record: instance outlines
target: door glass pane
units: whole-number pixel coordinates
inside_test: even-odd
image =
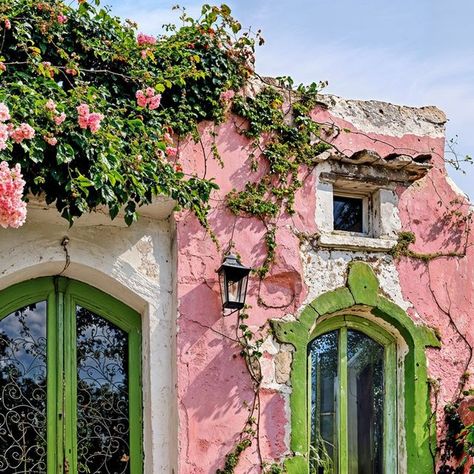
[[[311,474],[334,474],[338,472],[337,465],[337,417],[336,413],[338,388],[338,331],[333,331],[317,338],[309,345],[311,370]]]
[[[349,454],[349,474],[381,474],[383,470],[383,435],[384,403],[384,348],[366,335],[358,331],[348,330],[348,420]]]
[[[78,447],[78,473],[118,474],[129,472],[129,442],[128,351],[128,334],[103,318],[82,307],[76,307],[77,323],[77,362],[78,380],[77,407],[78,421],[77,425]]]
[[[44,301],[20,309],[0,320],[0,472],[11,474],[30,473],[42,474],[46,473],[46,305]]]

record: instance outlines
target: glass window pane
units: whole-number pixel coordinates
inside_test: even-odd
[[[349,474],[381,474],[383,470],[383,442],[384,396],[384,347],[360,331],[348,330],[348,379],[347,383],[348,391]]]
[[[338,230],[361,233],[363,232],[363,200],[359,198],[346,197],[334,195],[333,202],[334,230]]]
[[[32,474],[44,474],[46,470],[46,311],[47,304],[43,301],[20,309],[2,319],[0,323],[0,472],[11,474],[27,473]]]
[[[309,346],[311,370],[311,474],[337,474],[337,416],[336,412],[338,392],[338,331],[334,331],[316,338]]]
[[[121,474],[130,472],[129,463],[130,456],[129,445],[129,423],[128,370],[128,334],[103,318],[82,307],[77,307],[77,360],[78,382],[77,405],[78,421],[77,426],[78,448],[78,472],[90,474]]]

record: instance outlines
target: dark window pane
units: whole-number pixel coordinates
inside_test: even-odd
[[[21,473],[36,474],[46,474],[46,306],[46,302],[40,302],[20,309],[2,319],[0,323],[0,473],[17,474]]]
[[[338,230],[362,233],[363,231],[363,200],[359,198],[346,197],[334,195],[333,202],[334,230]]]
[[[337,416],[336,412],[338,392],[338,331],[334,331],[316,338],[309,346],[311,370],[311,472],[315,474],[337,474]]]
[[[348,330],[348,414],[349,448],[349,474],[381,474],[383,470],[383,429],[384,407],[384,348],[379,344],[364,334],[353,330]]]
[[[77,360],[78,382],[77,406],[78,412],[78,473],[116,474],[129,473],[129,428],[128,409],[129,405],[128,388],[128,334],[101,317],[81,307],[77,307]]]

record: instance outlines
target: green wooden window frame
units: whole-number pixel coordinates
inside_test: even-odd
[[[139,474],[143,473],[142,432],[141,348],[141,319],[139,314],[118,300],[87,284],[65,278],[47,277],[19,283],[0,292],[0,320],[17,310],[28,305],[42,301],[47,301],[47,474],[56,474],[60,472],[77,473],[77,441],[76,437],[77,413],[76,405],[77,395],[76,347],[76,306],[78,305],[104,318],[128,334],[129,406],[130,442],[130,474]]]
[[[398,470],[412,474],[431,474],[433,468],[431,452],[435,445],[435,436],[436,430],[430,427],[431,415],[425,347],[440,347],[440,343],[434,331],[426,326],[416,325],[404,310],[385,297],[379,290],[379,282],[370,265],[359,261],[355,261],[350,264],[346,285],[321,295],[308,304],[296,321],[272,320],[272,328],[277,341],[294,345],[291,379],[292,390],[290,397],[291,422],[290,449],[293,454],[286,460],[285,465],[289,474],[308,474],[310,467],[310,399],[308,395],[308,344],[320,331],[324,331],[341,320],[341,316],[359,316],[358,322],[365,325],[366,331],[382,331],[382,328],[390,328],[398,335],[397,344],[404,347],[404,351],[397,355],[400,367],[396,369],[401,378],[397,382],[397,398],[403,400],[403,412],[396,417],[403,425],[404,436],[395,443],[397,450],[391,455],[397,457]],[[406,468],[400,465],[399,458],[401,452],[406,463]],[[387,474],[397,473],[397,467],[391,472],[387,470]],[[339,474],[348,474],[344,470]],[[392,420],[397,425],[397,420]]]
[[[350,421],[348,417],[347,358],[347,330],[351,329],[361,332],[380,344],[384,349],[384,378],[385,382],[384,409],[384,472],[388,474],[397,473],[397,371],[396,364],[397,350],[395,338],[380,327],[359,316],[348,315],[330,318],[317,325],[311,335],[309,345],[316,338],[332,331],[338,331],[339,347],[338,361],[339,365],[338,409],[339,413],[337,420],[338,440],[338,457],[339,473],[348,473],[350,461],[348,451],[348,428]],[[308,409],[308,439],[310,439],[311,423],[311,409]],[[312,378],[311,369],[310,354],[308,354],[308,382]],[[308,408],[311,404],[311,383],[307,383],[308,391]]]

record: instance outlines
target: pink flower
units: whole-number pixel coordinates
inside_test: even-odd
[[[141,107],[145,108],[148,106],[151,111],[158,108],[160,104],[161,100],[161,94],[156,94],[155,89],[151,87],[148,87],[144,90],[138,90],[136,93],[137,104]]]
[[[55,116],[53,120],[58,126],[62,124],[66,119],[66,114],[64,112],[59,115]]]
[[[7,69],[5,64],[3,63],[5,62],[0,62],[0,70],[1,72],[5,72],[6,70]]]
[[[34,138],[35,134],[35,131],[29,124],[23,123],[20,126],[14,129],[13,128],[9,128],[10,132],[10,136],[15,143],[20,143],[24,140],[26,139],[30,139]]]
[[[226,91],[225,91],[220,94],[220,98],[221,100],[226,102],[231,100],[235,95],[235,91],[234,91],[230,89]]]
[[[154,110],[158,108],[160,104],[161,100],[161,94],[157,94],[149,99],[149,101],[148,105],[150,110]]]
[[[137,104],[141,107],[146,107],[148,101],[143,91],[140,90],[136,92],[136,94]]]
[[[46,102],[45,107],[46,109],[50,111],[54,111],[56,109],[56,105],[54,101],[51,99],[50,99]]]
[[[0,103],[0,122],[5,122],[11,119],[9,109],[7,105],[3,103]]]
[[[148,47],[147,49],[145,49],[141,51],[141,55],[142,59],[146,59],[149,51]]]
[[[168,144],[172,144],[173,142],[173,140],[171,136],[168,132],[166,132],[163,137],[163,140]]]
[[[177,148],[169,146],[167,146],[165,150],[166,155],[170,157],[176,157],[177,155]]]
[[[54,146],[57,144],[57,139],[56,137],[52,137],[44,136],[43,138],[49,145]]]
[[[83,103],[77,107],[77,111],[79,115],[88,115],[90,112],[89,106],[87,104]]]
[[[89,128],[88,127],[88,116],[79,116],[78,119],[78,123],[80,127],[80,128],[85,129]]]
[[[25,139],[33,139],[35,135],[35,131],[29,124],[23,123],[20,125],[20,129]]]
[[[26,204],[22,199],[24,188],[26,183],[22,178],[21,169],[19,163],[10,169],[7,162],[3,161],[0,164],[0,226],[4,228],[12,227],[17,228],[24,224],[26,217]]]
[[[139,46],[146,45],[152,45],[156,44],[157,40],[154,36],[148,35],[142,33],[138,33],[137,38],[137,42]]]
[[[66,68],[65,72],[67,73],[65,74],[68,74],[72,76],[76,76],[78,73],[76,69],[72,68]]]
[[[85,104],[81,104],[81,105],[77,107],[78,115],[78,122],[79,126],[83,129],[89,128],[92,133],[96,133],[100,129],[101,123],[104,117],[101,113],[90,113],[89,105]]]
[[[59,14],[57,17],[57,19],[58,23],[63,24],[67,22],[67,17],[62,14]]]
[[[8,126],[2,123],[0,123],[0,142],[4,142],[4,143],[8,140],[9,136],[9,130]]]
[[[104,117],[102,114],[98,113],[91,113],[88,117],[88,126],[92,133],[96,133],[100,128],[101,122],[102,121]]]
[[[6,19],[4,23],[5,24],[5,28],[6,30],[10,30],[11,28],[11,23],[9,19]]]
[[[7,146],[6,142],[9,138],[9,130],[8,126],[2,123],[0,123],[0,150],[5,150]]]

